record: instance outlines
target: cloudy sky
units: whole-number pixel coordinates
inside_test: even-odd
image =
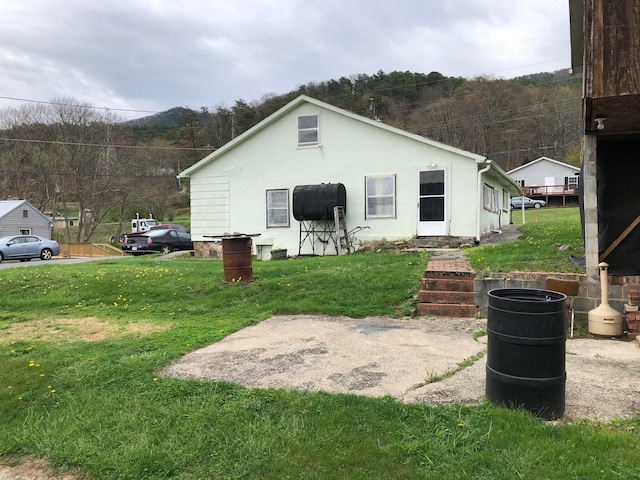
[[[111,110],[129,119],[178,106],[199,107],[232,106],[238,98],[250,102],[269,94],[284,94],[306,83],[385,71],[439,72],[448,76],[472,77],[482,75],[509,78],[524,74],[569,68],[570,58],[568,0],[238,0],[0,0],[0,108],[21,105],[25,100],[40,101],[69,97]]]

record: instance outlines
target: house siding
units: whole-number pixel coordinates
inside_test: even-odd
[[[13,208],[0,217],[0,236],[19,235],[23,229],[30,229],[31,234],[40,236],[47,238],[51,238],[51,221],[46,218],[43,214],[28,202],[24,201]],[[26,219],[23,215],[23,209],[29,213]]]
[[[193,233],[195,231],[202,232],[201,235],[208,235],[226,233],[230,232],[230,211],[229,180],[227,175],[204,174],[192,179],[191,188],[191,228]]]

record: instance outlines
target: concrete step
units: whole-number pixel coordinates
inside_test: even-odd
[[[475,305],[449,304],[425,303],[419,303],[417,306],[417,314],[420,316],[434,315],[435,316],[445,316],[469,318],[474,318],[476,315],[476,310]]]

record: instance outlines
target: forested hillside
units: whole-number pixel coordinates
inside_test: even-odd
[[[429,74],[405,72],[378,73],[303,85],[296,90],[283,95],[267,94],[260,101],[249,103],[239,99],[233,107],[202,108],[198,111],[183,108],[177,118],[177,109],[136,121],[132,128],[138,138],[147,139],[157,136],[169,137],[185,146],[207,146],[217,148],[271,114],[299,95],[304,94],[361,115],[376,118],[387,124],[491,158],[507,171],[543,155],[578,166],[580,149],[581,79],[564,70],[552,73],[540,73],[508,80],[482,77],[471,79],[444,76],[436,71]]]
[[[176,206],[188,205],[188,192],[176,178],[178,173],[267,117],[300,94],[306,95],[402,129],[491,158],[507,171],[543,155],[578,166],[580,149],[581,79],[564,71],[537,74],[513,79],[447,77],[439,73],[379,72],[372,75],[363,74],[304,85],[286,95],[266,94],[258,101],[237,100],[232,107],[212,106],[195,109],[179,107],[126,123],[107,109],[97,108],[72,98],[56,99],[50,102],[29,104],[0,111],[0,199],[27,199],[40,210],[72,216],[80,215],[80,224],[73,241],[90,241],[97,226],[108,221],[126,221],[137,213],[153,212],[158,218],[170,218]]]

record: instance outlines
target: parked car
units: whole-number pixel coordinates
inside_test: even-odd
[[[187,228],[182,225],[178,224],[159,224],[161,225],[156,225],[151,227],[150,230],[170,229],[175,230],[187,232],[189,231]]]
[[[142,233],[135,233],[126,235],[121,250],[125,253],[135,255],[149,253],[169,253],[175,250],[193,250],[193,244],[190,233],[185,231],[169,229],[155,229]]]
[[[511,197],[511,208],[514,209],[522,208],[524,202],[524,208],[535,208],[537,209],[546,206],[546,202],[542,200],[534,199],[527,197]]]
[[[4,260],[12,260],[29,261],[34,258],[39,258],[42,260],[49,260],[54,256],[59,255],[59,246],[57,241],[34,235],[18,235],[14,236],[7,236],[0,238],[0,263]]]

